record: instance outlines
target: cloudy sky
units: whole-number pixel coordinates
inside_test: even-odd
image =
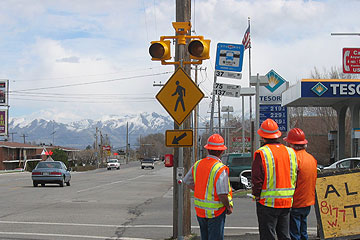
[[[173,71],[173,66],[162,66],[159,62],[151,61],[148,51],[150,41],[157,40],[163,35],[175,35],[171,24],[175,19],[175,0],[56,0],[1,0],[0,5],[0,79],[10,79],[10,117],[39,117],[66,122],[87,118],[98,119],[105,115],[121,115],[144,112],[155,112],[168,115],[154,97],[161,88],[152,86],[154,82],[167,82]],[[248,16],[251,20],[251,59],[252,73],[263,75],[273,69],[291,84],[303,78],[308,78],[315,67],[324,72],[332,67],[341,68],[342,47],[358,47],[360,43],[360,36],[331,36],[331,32],[359,32],[359,17],[360,1],[356,0],[292,1],[276,0],[192,0],[192,25],[193,35],[202,35],[211,40],[211,58],[203,63],[199,76],[200,87],[207,97],[211,94],[217,43],[240,43],[248,24]],[[244,55],[243,79],[237,80],[221,78],[218,82],[248,86],[248,49]],[[241,103],[239,99],[223,97],[222,104],[234,106],[235,112],[240,113]],[[210,109],[210,98],[202,99],[200,107],[202,118],[208,118]]]

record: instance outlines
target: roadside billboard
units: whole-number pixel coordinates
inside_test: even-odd
[[[360,73],[360,48],[343,48],[343,73],[358,74]]]
[[[7,109],[3,109],[1,110],[0,111],[0,136],[7,136],[8,134],[8,116],[7,118],[8,111]]]
[[[8,80],[0,80],[0,106],[7,106],[8,104]]]
[[[320,227],[320,235],[321,239],[360,239],[360,233],[359,223],[360,215],[360,169],[354,169],[350,170],[341,170],[319,173],[318,176],[316,186],[316,202],[315,207],[318,224]]]

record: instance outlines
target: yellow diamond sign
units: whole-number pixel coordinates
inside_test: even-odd
[[[176,71],[170,78],[156,96],[157,99],[178,125],[181,125],[183,122],[204,96],[202,92],[198,87],[185,72],[180,66]]]

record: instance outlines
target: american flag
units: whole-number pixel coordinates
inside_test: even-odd
[[[250,25],[249,25],[245,33],[243,38],[242,43],[244,46],[245,50],[251,47],[250,34]]]

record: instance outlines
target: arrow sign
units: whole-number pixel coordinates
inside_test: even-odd
[[[172,142],[172,144],[179,144],[179,141],[183,139],[183,138],[187,136],[186,132],[182,134],[178,137],[175,136]]]
[[[167,147],[189,147],[193,146],[193,131],[191,130],[167,130],[165,134],[165,142]]]

